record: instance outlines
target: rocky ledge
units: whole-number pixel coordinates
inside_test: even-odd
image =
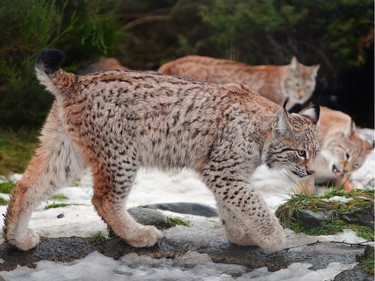
[[[276,271],[287,267],[291,264],[299,262],[311,264],[311,269],[316,270],[327,267],[329,263],[338,262],[349,265],[355,264],[363,256],[365,246],[361,244],[351,244],[326,241],[318,241],[316,237],[296,233],[286,228],[287,244],[284,250],[270,254],[266,253],[257,247],[243,247],[232,244],[228,241],[217,217],[196,216],[186,214],[180,215],[178,220],[171,220],[168,213],[146,208],[131,209],[131,214],[142,223],[154,224],[163,230],[164,237],[156,246],[149,248],[133,248],[117,237],[105,237],[101,236],[86,238],[79,237],[51,238],[43,238],[36,248],[30,251],[24,252],[4,244],[0,245],[0,271],[8,271],[14,269],[18,266],[36,267],[36,262],[43,260],[67,262],[84,257],[90,253],[96,251],[106,256],[118,259],[129,252],[158,258],[164,257],[177,260],[190,252],[196,252],[208,255],[214,262],[243,265],[247,267],[250,271],[256,268],[267,267],[269,271]],[[372,280],[371,276],[366,276],[357,265],[352,268],[336,276],[335,280]],[[163,204],[163,208],[174,212],[173,205]],[[203,206],[185,206],[185,209],[198,209]],[[203,208],[205,215],[211,215],[211,210],[207,213],[208,208]],[[180,221],[184,223],[171,226]]]

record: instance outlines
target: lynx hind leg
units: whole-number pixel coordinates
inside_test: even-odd
[[[218,208],[219,214],[223,222],[229,241],[239,245],[256,245],[269,252],[277,251],[283,248],[285,243],[285,235],[282,227],[273,213],[269,209],[263,198],[246,183],[245,177],[241,177],[236,174],[235,170],[232,170],[228,173],[212,170],[213,164],[210,168],[203,173],[204,180],[214,193]],[[237,171],[241,169],[236,166]]]
[[[21,180],[18,181],[9,201],[3,230],[4,234],[4,238],[6,242],[22,250],[29,250],[36,246],[39,241],[39,237],[34,230],[28,228],[28,224],[32,213],[42,201],[47,199],[51,194],[75,177],[86,167],[81,156],[76,150],[68,136],[55,131],[42,138],[42,144],[37,150],[35,155],[29,164]]]
[[[92,201],[98,213],[102,218],[117,235],[130,245],[136,247],[150,247],[155,245],[162,237],[161,233],[155,226],[144,226],[135,221],[129,214],[126,209],[126,199],[136,176],[137,168],[131,165],[129,160],[127,160],[122,163],[118,163],[118,165],[109,165],[109,167],[122,167],[116,170],[113,170],[108,173],[102,171],[109,171],[105,167],[97,166],[94,170],[94,194]],[[124,165],[125,162],[130,163]]]

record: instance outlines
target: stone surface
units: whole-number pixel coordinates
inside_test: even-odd
[[[339,218],[347,222],[348,223],[352,223],[361,225],[369,227],[373,229],[374,229],[374,202],[370,202],[367,206],[360,208],[357,209],[350,212],[347,212],[339,214]]]
[[[295,220],[301,223],[304,227],[308,229],[318,227],[320,227],[333,220],[333,213],[331,212],[316,211],[316,212],[307,209],[303,209],[295,212],[293,216]]]
[[[43,238],[36,248],[26,253],[4,244],[0,245],[0,259],[4,262],[0,263],[0,271],[7,271],[15,269],[18,265],[35,267],[37,262],[43,260],[67,262],[84,257],[94,251],[101,253],[106,256],[118,259],[127,253],[134,253],[155,258],[166,258],[173,259],[176,265],[184,264],[186,259],[191,260],[190,256],[195,253],[203,254],[197,262],[202,263],[211,261],[218,263],[244,265],[250,270],[262,267],[267,267],[269,271],[276,271],[287,267],[293,263],[300,262],[313,264],[311,269],[315,270],[324,268],[332,262],[338,262],[349,265],[356,263],[356,255],[364,253],[364,247],[353,247],[349,245],[327,242],[319,242],[311,243],[312,237],[293,233],[287,229],[287,248],[281,251],[270,254],[263,251],[257,247],[246,247],[234,245],[228,241],[218,219],[206,219],[202,222],[194,222],[191,227],[178,226],[163,230],[164,238],[152,248],[133,248],[117,237],[105,239],[95,239],[75,237],[55,238]],[[366,280],[368,279],[353,279],[352,276],[361,276],[360,268],[356,268],[339,277],[338,281]]]
[[[140,223],[144,225],[153,225],[157,227],[158,228],[167,228],[172,226],[168,224],[167,216],[160,212],[159,211],[147,208],[132,208],[128,209],[129,214],[139,223]]]
[[[183,214],[188,214],[209,217],[213,217],[218,216],[216,209],[212,207],[205,205],[197,203],[191,203],[180,202],[176,203],[165,203],[153,204],[145,205],[144,207],[152,209],[157,209],[170,211]]]

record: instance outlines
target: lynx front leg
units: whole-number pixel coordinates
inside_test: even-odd
[[[119,163],[113,163],[107,167],[99,165],[94,167],[94,194],[92,201],[98,213],[114,232],[126,242],[132,246],[137,247],[150,247],[156,244],[162,237],[161,233],[155,226],[144,226],[138,223],[131,217],[127,211],[125,202],[135,178],[138,167],[129,159]]]
[[[4,231],[4,237],[7,243],[13,245],[22,250],[28,250],[36,246],[39,241],[39,237],[34,230],[28,228],[28,224],[33,210],[44,200],[48,198],[52,193],[75,177],[84,169],[85,165],[81,157],[74,147],[70,139],[65,135],[60,138],[56,135],[52,137],[42,139],[42,144],[31,161],[21,180],[17,182],[15,189],[11,196],[5,218]]]
[[[270,252],[279,250],[283,248],[285,241],[285,235],[283,229],[274,215],[269,209],[266,203],[259,193],[250,188],[245,177],[238,176],[234,170],[221,172],[212,169],[213,165],[203,173],[204,180],[214,193],[218,208],[219,214],[224,224],[227,234],[229,240],[234,243],[240,245],[257,245],[265,250]]]

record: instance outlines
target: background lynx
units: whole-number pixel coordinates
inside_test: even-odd
[[[277,66],[269,65],[249,66],[239,62],[228,60],[199,56],[187,56],[165,64],[158,69],[160,73],[176,75],[187,78],[203,81],[207,81],[215,83],[236,83],[245,85],[258,92],[263,96],[275,102],[281,106],[287,96],[291,99],[286,107],[289,111],[294,105],[305,103],[312,95],[315,88],[317,73],[320,65],[312,66],[306,66],[298,62],[294,56],[289,65]]]
[[[321,146],[321,150],[316,159],[316,173],[310,177],[302,181],[303,187],[307,193],[314,193],[315,189],[315,182],[320,183],[332,182],[335,186],[344,185],[345,191],[349,191],[353,188],[350,182],[350,174],[362,166],[367,156],[374,147],[374,140],[370,143],[362,138],[357,134],[355,125],[350,116],[342,112],[333,110],[326,107],[321,107],[321,112],[318,126],[317,127],[318,138]]]
[[[300,178],[313,174],[313,162],[319,148],[314,129],[319,117],[319,107],[308,108],[300,114],[289,114],[281,107],[243,86],[233,84],[221,85],[190,81],[167,75],[129,71],[111,71],[80,76],[65,72],[59,68],[64,56],[59,50],[44,50],[37,58],[36,67],[38,80],[57,97],[42,131],[41,144],[11,196],[5,220],[4,235],[7,242],[24,250],[31,249],[39,242],[38,234],[27,228],[31,212],[52,193],[77,175],[88,165],[93,171],[94,191],[92,201],[98,213],[114,232],[132,246],[142,247],[155,245],[162,235],[154,226],[144,226],[136,222],[126,211],[125,200],[130,190],[139,167],[180,168],[185,167],[193,169],[213,192],[220,216],[224,224],[229,240],[240,245],[258,245],[268,251],[282,249],[285,239],[283,230],[274,214],[269,210],[261,195],[252,189],[249,177],[256,167],[264,163],[270,168],[285,168]]]

